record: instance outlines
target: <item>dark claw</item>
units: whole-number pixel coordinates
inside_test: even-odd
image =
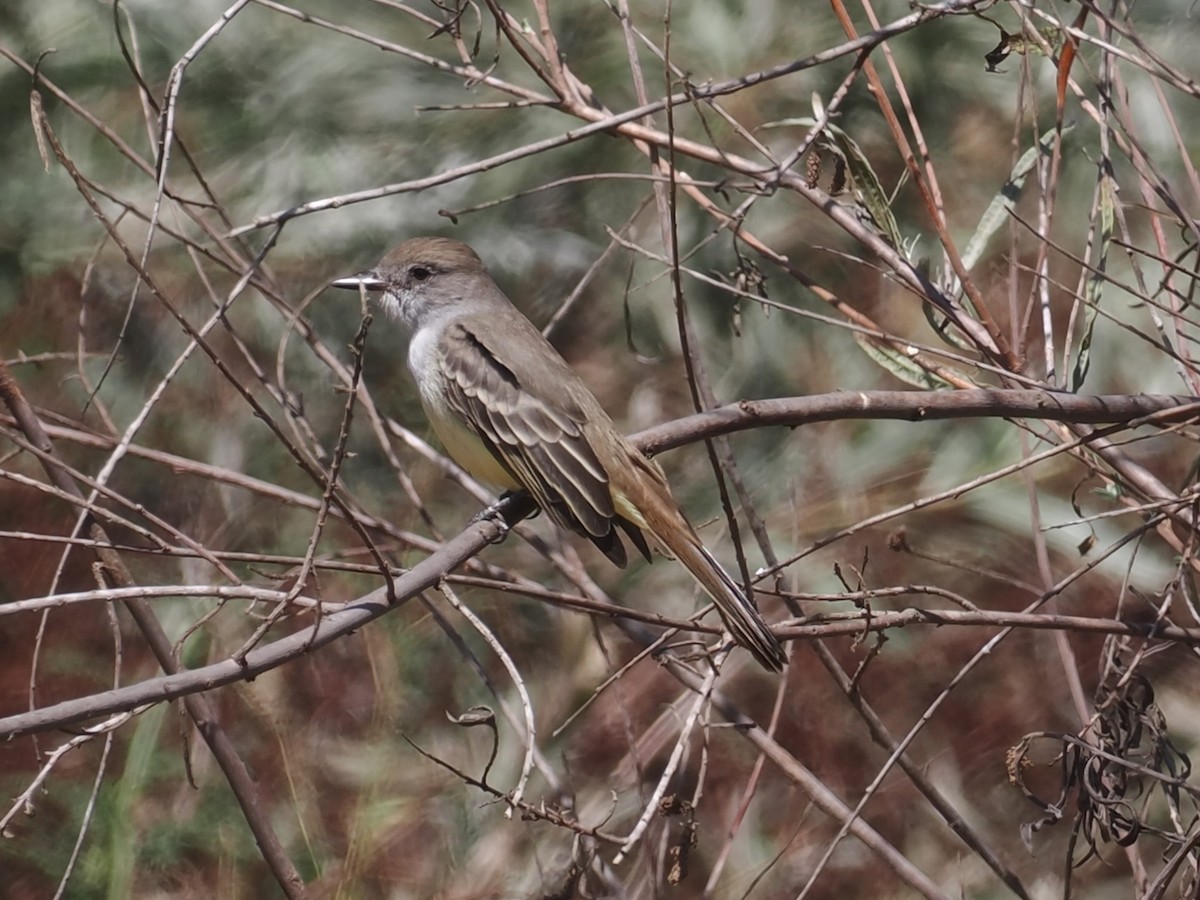
[[[502,532],[495,543],[502,542],[513,524],[522,518],[535,516],[540,511],[524,490],[513,490],[504,492],[497,501],[480,511],[470,521],[476,523],[486,520],[494,520]]]
[[[471,524],[492,520],[501,531],[493,543],[502,543],[507,537],[511,529],[504,515],[504,508],[516,491],[508,491],[500,496],[498,500],[481,510],[472,517]]]

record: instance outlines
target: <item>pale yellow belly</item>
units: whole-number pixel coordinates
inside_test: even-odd
[[[489,451],[481,439],[455,416],[443,414],[425,404],[426,412],[435,432],[449,455],[463,468],[477,480],[500,490],[515,490],[522,487]]]

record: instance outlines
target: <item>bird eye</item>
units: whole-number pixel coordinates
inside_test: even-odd
[[[414,266],[410,271],[411,276],[415,281],[422,282],[426,281],[431,277],[432,273],[430,269],[422,266]]]

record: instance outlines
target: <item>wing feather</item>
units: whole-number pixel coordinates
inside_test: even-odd
[[[627,559],[617,528],[621,528],[644,554],[646,545],[638,529],[615,510],[607,473],[584,433],[584,411],[564,397],[554,404],[531,392],[463,323],[456,323],[445,328],[438,357],[446,380],[449,405],[481,439],[489,450],[557,524],[589,538],[616,564],[623,566]]]

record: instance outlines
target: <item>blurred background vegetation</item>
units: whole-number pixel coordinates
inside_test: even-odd
[[[418,234],[440,233],[470,242],[508,293],[540,325],[587,279],[553,341],[631,433],[693,412],[665,252],[644,148],[611,130],[433,184],[250,227],[257,219],[312,202],[433,177],[550,138],[587,123],[553,102],[517,103],[505,86],[553,97],[495,24],[502,6],[532,43],[541,39],[537,5],[21,1],[0,8],[0,356],[80,473],[94,478],[140,415],[131,448],[107,478],[115,508],[174,547],[184,542],[167,529],[221,556],[242,584],[294,588],[316,521],[322,489],[248,404],[235,381],[327,471],[346,406],[346,375],[361,314],[352,297],[322,292],[329,279],[363,269],[392,244]],[[314,897],[914,897],[920,889],[854,836],[833,844],[841,822],[813,806],[798,780],[707,711],[667,789],[695,810],[661,817],[619,865],[617,846],[535,815],[507,819],[500,803],[428,757],[478,777],[493,743],[484,729],[465,729],[446,717],[518,700],[502,665],[449,607],[413,604],[251,682],[211,693],[223,727],[255,779],[274,832]],[[967,846],[908,777],[896,769],[872,790],[861,819],[948,897],[1195,896],[1195,794],[1185,783],[1171,806],[1152,781],[1129,786],[1119,808],[1142,824],[1133,837],[1085,814],[1070,781],[1063,822],[1030,829],[1045,814],[1010,782],[1005,753],[1027,733],[1100,734],[1093,715],[1116,704],[1143,723],[1129,757],[1186,782],[1181,757],[1200,742],[1195,646],[1018,628],[956,682],[998,626],[893,629],[824,639],[825,659],[798,640],[783,682],[734,653],[719,686],[822,784],[853,808],[889,757],[857,710],[860,696],[898,741],[951,685],[907,752],[994,859]],[[759,603],[772,622],[788,616],[774,590],[808,598],[806,614],[861,610],[849,590],[903,588],[870,609],[955,608],[944,595],[963,596],[977,611],[1022,611],[1059,581],[1058,613],[1197,626],[1190,589],[1194,534],[1181,551],[1120,504],[1125,483],[1094,456],[1064,455],[878,524],[868,518],[960,486],[1071,437],[1040,422],[1026,431],[1001,418],[919,423],[843,419],[795,429],[760,428],[730,438],[744,492],[737,507],[761,518],[785,570],[782,583],[767,579]],[[1061,162],[1045,156],[970,274],[1032,381],[1086,394],[1197,394],[1188,330],[1196,265],[1196,10],[1185,0],[1091,10],[1063,109]],[[263,897],[281,895],[223,775],[186,718],[160,704],[58,759],[0,841],[0,896]],[[604,617],[591,618],[519,593],[460,586],[459,595],[496,631],[532,694],[543,761],[525,796],[605,834],[627,835],[667,764],[693,696]],[[870,56],[910,138],[918,121],[940,187],[944,225],[961,252],[1024,152],[1055,127],[1059,68],[1028,39],[992,73],[983,60],[1003,33],[1073,21],[1085,6],[1045,3],[955,3],[921,22],[907,3],[850,4],[855,28],[914,17]],[[847,316],[679,192],[676,232],[700,357],[719,403],[841,390],[917,389],[863,352]],[[940,284],[949,282],[929,210],[852,53],[678,108],[671,123],[681,137],[762,163],[754,142],[785,159],[805,138],[816,97],[860,148],[898,221],[900,255]],[[706,196],[728,213],[758,194],[741,228],[849,307],[901,341],[954,351],[977,385],[1016,385],[984,367],[979,346],[949,347],[888,264],[800,192],[753,181],[733,166],[678,157]],[[0,716],[155,677],[161,671],[117,607],[97,602],[7,616],[0,631]],[[848,41],[840,5],[696,0],[669,7],[672,93],[814,56]],[[339,480],[364,513],[392,524],[373,535],[397,566],[415,563],[429,547],[405,538],[454,536],[480,502],[395,432],[384,441],[360,408]],[[0,604],[97,587],[91,551],[49,539],[74,533],[77,510],[39,486],[38,458],[0,434]],[[667,93],[662,48],[668,7],[636,1],[552,3],[549,22],[570,72],[614,113],[639,106],[628,48],[635,45],[651,100]],[[671,563],[617,569],[551,529],[543,516],[530,525],[542,544],[510,538],[471,571],[578,594],[580,583],[542,551],[576,549],[600,589],[632,607],[686,620],[700,604]],[[226,659],[258,626],[270,608],[181,596],[152,604],[188,667]],[[393,322],[372,323],[364,360],[364,385],[384,416],[430,440]],[[319,563],[303,596],[331,603],[350,602],[380,584],[361,540],[334,516],[314,548]],[[708,544],[729,564],[736,558],[704,448],[694,445],[659,457]],[[1194,434],[1155,428],[1119,432],[1131,460],[1186,499],[1194,483]],[[148,552],[149,540],[115,525],[139,585],[209,585],[231,582],[195,553]],[[1069,380],[1082,349],[1081,258],[1108,215],[1117,215],[1082,384]],[[14,799],[76,729],[0,743],[0,791]],[[172,68],[232,8],[235,12],[184,68],[174,104],[165,198],[157,185]],[[508,790],[524,757],[521,733],[502,718],[490,783]],[[1028,779],[1044,799],[1064,782],[1053,739],[1036,747]],[[194,351],[167,303],[197,328],[228,302],[207,340],[226,370]],[[66,167],[38,146],[47,126],[115,229],[110,235]],[[719,284],[747,276],[751,260],[769,307]],[[311,608],[290,610],[265,640],[310,627]],[[832,201],[866,219],[861,182]],[[765,564],[743,517],[741,538],[751,571]],[[46,126],[30,123],[34,63]],[[1098,199],[1098,173],[1110,175],[1116,204]],[[836,161],[823,156],[818,190],[829,190]],[[1114,682],[1153,687],[1131,701]],[[1053,342],[1058,364],[1048,374],[1042,348]]]

